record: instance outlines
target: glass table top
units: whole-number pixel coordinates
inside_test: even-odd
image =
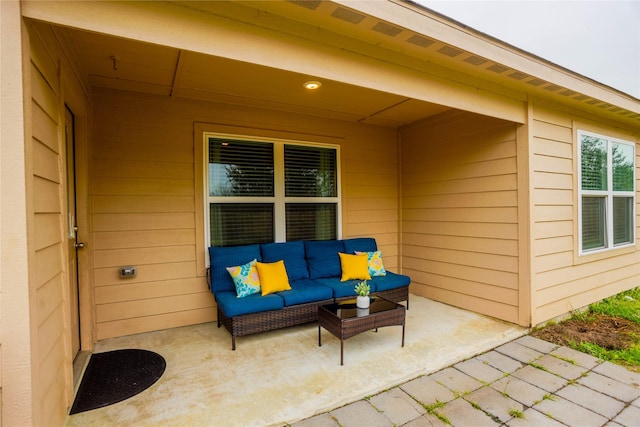
[[[389,301],[379,297],[370,297],[370,304],[369,308],[364,309],[356,307],[356,300],[355,298],[334,303],[322,306],[325,309],[339,318],[344,320],[345,319],[361,317],[371,314],[392,310],[397,308],[399,304]]]

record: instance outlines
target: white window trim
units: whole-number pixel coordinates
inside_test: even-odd
[[[286,242],[286,218],[284,210],[286,203],[336,203],[337,207],[336,220],[336,232],[338,240],[342,238],[342,214],[340,145],[298,140],[223,133],[203,131],[203,154],[203,179],[204,219],[205,247],[210,247],[210,203],[274,203],[275,242]],[[220,138],[244,141],[266,142],[274,144],[274,197],[211,197],[209,189],[209,165],[209,138]],[[285,144],[330,148],[336,150],[337,183],[337,197],[312,197],[284,197],[284,148]]]
[[[577,168],[578,174],[578,247],[580,256],[591,255],[629,247],[635,246],[636,236],[636,150],[634,142],[583,130],[577,130],[577,152],[578,164]],[[607,190],[582,190],[582,136],[588,136],[603,139],[607,141]],[[582,234],[582,204],[583,196],[606,197],[606,247],[586,250],[583,249]],[[614,191],[612,183],[613,171],[613,164],[611,152],[613,142],[620,144],[631,146],[633,150],[633,166],[634,170],[633,191]],[[633,198],[632,229],[632,238],[630,243],[614,245],[613,240],[613,220],[612,216],[614,195],[618,196],[629,197]]]

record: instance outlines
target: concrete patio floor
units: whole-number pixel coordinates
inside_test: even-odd
[[[96,344],[95,353],[124,348],[137,348],[155,351],[165,358],[167,366],[162,378],[147,390],[125,401],[103,408],[68,416],[65,426],[96,426],[119,425],[154,426],[160,425],[185,426],[280,426],[300,422],[394,387],[426,374],[430,374],[511,341],[527,333],[527,329],[412,295],[406,321],[405,347],[401,347],[401,327],[395,326],[364,333],[345,341],[345,365],[340,367],[340,341],[322,329],[322,346],[318,347],[318,326],[313,324],[237,338],[237,351],[231,351],[231,339],[227,331],[211,323],[105,340]]]

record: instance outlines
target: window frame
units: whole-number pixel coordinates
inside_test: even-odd
[[[636,240],[636,151],[636,146],[634,142],[590,131],[577,129],[577,164],[578,206],[578,250],[579,256],[583,256],[604,253],[636,246]],[[607,190],[583,190],[582,185],[582,145],[584,136],[598,138],[606,141],[607,157]],[[605,218],[605,246],[591,249],[584,249],[583,244],[583,199],[586,196],[606,199],[604,212]],[[629,191],[616,191],[613,187],[613,163],[612,148],[614,143],[629,146],[633,151],[633,189]],[[631,227],[631,241],[619,244],[614,244],[614,218],[613,203],[615,197],[631,198],[632,202]]]
[[[275,242],[286,242],[286,215],[285,211],[287,203],[307,203],[311,204],[324,203],[332,203],[336,205],[336,239],[342,238],[342,213],[340,145],[327,143],[272,137],[223,133],[204,130],[203,135],[203,173],[204,227],[205,247],[209,247],[211,243],[211,228],[210,203],[274,203],[274,229]],[[272,143],[274,150],[274,196],[211,196],[209,185],[209,138],[218,138],[242,141],[263,142]],[[333,149],[336,153],[336,174],[337,180],[336,197],[285,197],[285,191],[284,148],[287,144],[292,145]]]

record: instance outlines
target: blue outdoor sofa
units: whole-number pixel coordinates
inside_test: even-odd
[[[301,241],[209,248],[210,264],[208,282],[217,304],[218,326],[224,325],[232,337],[232,350],[235,350],[235,337],[316,321],[319,306],[337,301],[355,297],[354,285],[361,280],[341,281],[342,269],[339,253],[352,254],[356,252],[377,252],[376,240],[372,238],[355,238],[342,240]],[[272,263],[283,260],[291,289],[262,296],[260,292],[240,298],[227,268],[245,264],[255,260],[265,263]],[[410,277],[386,271],[386,275],[374,276],[366,282],[371,286],[371,293],[395,302],[406,302],[408,308]]]

